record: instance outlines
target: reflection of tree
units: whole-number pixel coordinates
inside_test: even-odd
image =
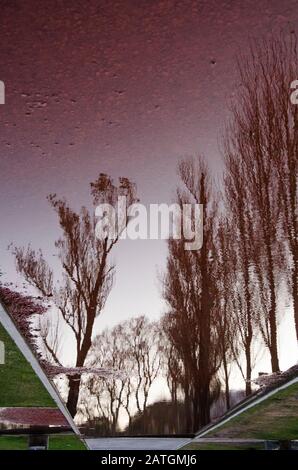
[[[208,171],[202,161],[187,160],[181,163],[179,167],[179,174],[185,189],[177,191],[178,202],[182,207],[182,203],[192,203],[203,204],[203,245],[200,250],[186,251],[184,245],[184,240],[170,240],[166,275],[164,281],[164,296],[169,306],[169,312],[163,322],[165,333],[174,347],[181,363],[183,372],[180,380],[184,395],[186,422],[188,429],[196,430],[210,421],[210,409],[215,393],[218,389],[216,375],[221,363],[219,352],[216,322],[217,313],[215,307],[216,290],[215,269],[216,202],[211,190],[212,186],[209,178]],[[169,365],[173,368],[174,363],[170,360]],[[175,369],[177,373],[177,358]]]
[[[94,339],[88,362],[92,367],[107,367],[123,371],[123,378],[119,379],[104,379],[91,376],[87,379],[83,387],[84,391],[80,405],[84,407],[83,414],[85,409],[92,408],[93,417],[98,416],[109,424],[109,433],[115,434],[117,430],[119,415],[121,408],[125,408],[130,419],[131,383],[131,371],[132,367],[130,358],[128,352],[128,345],[124,331],[123,325],[120,324],[110,330],[106,330]]]
[[[92,343],[92,335],[95,318],[100,314],[111,289],[113,280],[114,266],[109,264],[109,256],[112,249],[119,239],[117,235],[113,238],[106,237],[101,239],[96,238],[95,231],[95,219],[84,206],[78,214],[72,210],[65,200],[58,199],[55,194],[48,197],[51,205],[57,213],[62,236],[55,244],[63,272],[63,282],[59,284],[54,284],[53,272],[46,261],[41,251],[37,252],[31,248],[15,248],[15,257],[18,270],[22,273],[27,281],[35,287],[45,296],[53,298],[63,322],[74,335],[76,348],[75,367],[83,367]],[[91,186],[91,192],[94,204],[107,203],[116,206],[119,195],[125,195],[127,204],[131,204],[136,201],[134,186],[125,178],[120,179],[119,186],[114,185],[112,179],[101,173],[99,177]],[[44,347],[54,363],[61,364],[56,351],[58,345],[56,328],[52,319],[51,324],[43,325],[40,331]],[[70,413],[74,416],[76,412],[80,387],[80,376],[69,378],[69,390],[67,404]]]
[[[141,316],[126,321],[96,336],[88,360],[88,365],[95,367],[106,367],[124,372],[123,378],[100,378],[92,376],[85,381],[81,397],[80,410],[83,416],[93,419],[97,416],[109,423],[109,433],[114,434],[118,431],[119,413],[123,410],[127,413],[130,425],[134,413],[137,412],[145,416],[148,404],[149,395],[152,385],[160,370],[160,356],[158,350],[159,332],[156,324],[148,321],[145,317]],[[93,412],[89,413],[91,407]]]
[[[259,98],[259,106],[263,109],[259,125],[261,142],[267,144],[261,153],[270,152],[270,164],[275,168],[270,183],[270,192],[278,194],[278,203],[280,207],[279,215],[282,226],[282,243],[286,242],[289,253],[287,257],[289,278],[289,289],[292,294],[297,341],[298,339],[298,222],[297,188],[298,166],[298,105],[293,105],[289,99],[289,85],[293,79],[298,79],[298,62],[297,39],[293,34],[290,42],[281,38],[265,43],[263,53],[259,48],[255,55],[255,66],[248,70],[246,75],[247,79],[258,74]],[[272,262],[277,263],[283,246],[279,246],[277,254]]]
[[[224,286],[229,289],[226,293],[228,301],[231,305],[233,310],[234,325],[237,333],[239,346],[245,357],[245,372],[243,372],[241,363],[238,360],[238,355],[236,352],[235,357],[244,379],[246,383],[246,394],[251,394],[252,354],[253,341],[256,335],[256,307],[253,299],[254,282],[252,270],[250,269],[253,249],[253,234],[251,231],[251,223],[253,216],[247,187],[241,166],[238,160],[233,158],[229,155],[226,159],[225,192],[228,217],[226,228],[229,231],[227,235],[226,240],[230,237],[230,247],[227,253],[227,262],[230,267],[229,272],[231,282],[230,286]],[[235,343],[234,350],[237,346]]]
[[[278,309],[278,297],[286,263],[289,275],[288,289],[292,294],[297,335],[298,339],[298,314],[297,285],[298,281],[297,252],[297,165],[298,137],[297,130],[298,108],[290,103],[290,83],[298,74],[296,41],[279,38],[253,45],[248,58],[241,58],[238,67],[241,85],[232,108],[232,118],[226,134],[225,151],[227,166],[227,177],[226,186],[228,198],[228,209],[234,216],[233,222],[242,238],[241,260],[245,275],[244,283],[248,286],[248,278],[253,279],[246,297],[246,307],[252,300],[258,316],[258,323],[264,342],[270,353],[273,372],[279,371],[279,365],[277,345]],[[253,291],[258,293],[253,299],[249,297]]]
[[[130,425],[124,430],[124,434],[137,435],[143,434],[145,432],[150,435],[154,435],[175,434],[189,431],[185,426],[185,416],[183,403],[180,401],[175,404],[172,402],[162,401],[160,402],[156,402],[148,406],[145,415],[141,413],[136,413],[133,417]]]
[[[236,318],[233,306],[232,296],[235,280],[233,275],[235,268],[235,258],[232,245],[233,241],[229,228],[228,222],[226,218],[222,217],[218,224],[216,240],[217,261],[214,267],[215,271],[214,275],[217,287],[216,291],[217,295],[214,301],[218,312],[216,320],[216,326],[218,338],[219,353],[222,363],[225,391],[226,410],[231,407],[229,379],[232,363],[238,361],[239,351],[239,342],[234,327]]]
[[[283,280],[293,300],[296,334],[298,339],[298,290],[297,199],[298,107],[291,104],[289,85],[298,75],[296,41],[279,39],[252,46],[249,58],[240,58],[238,65],[240,85],[231,109],[231,119],[226,131],[223,143],[225,169],[222,181],[222,199],[220,203],[207,169],[201,159],[184,161],[179,166],[179,177],[184,189],[177,190],[177,203],[203,203],[203,245],[200,250],[186,251],[185,240],[169,240],[166,272],[163,281],[163,295],[169,307],[159,326],[142,316],[127,321],[97,336],[92,346],[92,335],[95,318],[101,312],[112,286],[114,269],[109,262],[109,255],[118,238],[97,240],[95,236],[95,222],[85,207],[77,214],[62,200],[50,195],[49,201],[57,214],[63,236],[55,243],[64,275],[62,285],[54,284],[53,273],[42,253],[31,249],[15,248],[18,271],[45,296],[52,297],[58,309],[62,325],[66,324],[74,336],[76,344],[76,367],[85,366],[120,370],[128,374],[123,378],[101,378],[90,376],[84,381],[80,409],[90,422],[98,417],[102,428],[117,433],[120,412],[125,410],[129,419],[129,430],[135,427],[144,432],[150,393],[153,383],[161,372],[166,376],[172,400],[171,413],[178,415],[183,405],[186,430],[196,430],[209,422],[212,402],[219,396],[219,376],[223,372],[226,407],[230,407],[229,375],[232,364],[237,363],[245,382],[247,395],[251,393],[252,374],[256,358],[256,344],[264,343],[270,354],[272,371],[279,372],[278,339],[278,302]],[[118,195],[126,195],[128,205],[136,200],[134,186],[126,179],[121,179],[119,187],[106,175],[101,175],[90,187],[94,203],[104,202],[116,206]],[[61,330],[58,323],[41,319],[39,333],[46,354],[56,366],[60,365]],[[68,406],[72,414],[76,413],[81,378],[70,377]],[[154,420],[155,412],[168,406],[158,405],[150,410],[150,419]],[[173,426],[178,429],[177,421]]]
[[[139,413],[145,413],[146,411],[150,389],[160,370],[161,362],[158,348],[159,342],[159,332],[156,324],[148,321],[147,317],[141,316],[142,317],[133,318],[126,323],[126,341],[130,343],[129,353],[134,366],[133,373],[135,377],[133,391],[137,409]]]

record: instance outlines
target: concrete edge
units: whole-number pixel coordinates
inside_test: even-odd
[[[282,390],[287,388],[292,385],[298,382],[298,376],[297,378],[292,379],[288,382],[280,386],[275,389],[270,391],[266,394],[258,398],[251,403],[227,417],[226,419],[221,419],[221,422],[216,423],[206,430],[198,433],[195,438],[190,441],[193,442],[199,442],[201,437],[202,437],[213,431],[219,427],[230,421],[232,419],[258,404],[266,400],[275,394]]]
[[[32,368],[56,404],[67,420],[74,432],[84,443],[89,450],[84,438],[81,435],[79,430],[69,412],[63,402],[54,384],[49,379],[43,370],[37,359],[19,331],[17,327],[6,309],[0,301],[0,322],[4,328],[11,337]]]

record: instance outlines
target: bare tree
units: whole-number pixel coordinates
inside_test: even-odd
[[[184,403],[185,427],[182,431],[187,432],[193,428],[191,378],[191,374],[196,372],[194,365],[196,361],[194,356],[197,346],[197,337],[195,333],[195,325],[191,325],[191,316],[185,314],[185,309],[179,308],[171,311],[164,315],[161,322],[161,326],[164,333],[163,342],[167,343],[162,348],[161,352],[163,359],[162,364],[166,374],[168,385],[173,403],[177,408],[178,402],[178,393],[180,389]],[[169,295],[170,284],[168,279],[166,279],[167,286],[165,295]],[[177,295],[176,307],[183,299],[183,295]],[[173,277],[175,273],[172,271]]]
[[[244,377],[246,384],[246,394],[251,394],[252,354],[252,348],[253,340],[256,335],[256,312],[253,298],[254,284],[254,280],[250,269],[252,256],[253,246],[252,217],[251,210],[250,198],[248,193],[247,184],[238,155],[234,156],[230,151],[228,145],[226,148],[226,169],[225,182],[226,210],[229,216],[229,221],[232,239],[232,245],[230,252],[234,266],[234,279],[232,282],[232,290],[230,293],[230,299],[233,303],[233,310],[235,313],[235,324],[237,327],[240,342],[245,354],[246,370]]]
[[[120,411],[123,406],[131,420],[131,412],[130,408],[132,391],[131,384],[132,367],[131,360],[129,356],[129,344],[124,331],[123,324],[118,324],[114,328],[104,331],[95,337],[88,359],[88,364],[92,367],[108,367],[112,369],[118,370],[123,373],[123,378],[113,378],[107,379],[90,376],[84,385],[88,392],[85,397],[84,404],[85,408],[88,408],[87,402],[92,410],[94,407],[97,411],[97,415],[103,418],[110,423],[110,434],[115,435],[118,428]]]
[[[161,360],[159,345],[160,330],[157,323],[150,322],[144,315],[124,321],[111,329],[108,329],[95,337],[88,359],[88,365],[92,367],[109,367],[123,372],[123,378],[100,378],[91,376],[84,384],[83,401],[80,405],[83,415],[88,403],[90,408],[96,410],[97,415],[110,424],[110,433],[114,435],[118,429],[120,411],[125,410],[129,419],[128,432],[135,412],[143,417],[144,427],[146,424],[146,413],[149,395],[152,385],[160,372]]]
[[[218,315],[216,325],[218,332],[218,338],[224,376],[225,391],[226,409],[231,409],[229,379],[231,364],[236,358],[238,361],[238,336],[235,330],[235,323],[234,318],[235,314],[232,301],[235,278],[234,274],[235,264],[234,265],[235,256],[233,252],[233,237],[229,223],[227,218],[222,217],[218,225],[216,241],[217,251],[217,262],[215,268],[217,271],[215,275],[217,282],[217,293],[216,298]]]
[[[124,325],[127,341],[130,344],[129,353],[134,366],[133,373],[133,379],[132,383],[136,406],[139,413],[145,414],[148,403],[149,393],[153,383],[159,374],[161,366],[161,358],[159,352],[159,328],[157,323],[151,322],[144,316],[129,319]]]
[[[282,281],[285,277],[285,264],[287,264],[290,282],[288,283],[293,299],[295,322],[297,317],[297,174],[297,108],[290,103],[290,84],[297,71],[297,62],[296,39],[279,38],[252,44],[249,57],[240,57],[238,68],[241,83],[232,108],[232,117],[227,137],[226,155],[230,173],[231,161],[238,165],[246,193],[244,211],[250,210],[250,235],[254,246],[250,260],[259,292],[259,325],[265,343],[270,353],[272,371],[279,371],[279,364],[277,343],[278,315],[278,298]]]
[[[168,329],[170,328],[170,319],[168,315],[164,315],[161,319],[160,323],[160,327],[161,331],[159,349],[161,357],[161,366],[163,374],[166,379],[174,409],[178,404],[178,396],[179,392],[182,388],[183,378],[183,365],[181,361],[180,357],[173,343],[170,341]]]
[[[215,326],[216,318],[215,304],[216,288],[216,281],[214,277],[216,220],[216,205],[214,197],[211,193],[211,183],[208,176],[208,171],[202,160],[187,160],[180,163],[179,173],[184,189],[177,192],[177,199],[181,207],[186,202],[190,203],[203,204],[203,247],[199,250],[188,251],[184,249],[184,240],[169,240],[169,251],[166,275],[164,281],[164,296],[169,306],[167,325],[167,334],[178,352],[183,365],[183,384],[185,400],[187,426],[191,425],[192,430],[196,430],[210,421],[210,409],[213,397],[212,391],[215,377],[220,365],[218,346],[217,330]]]
[[[83,206],[79,214],[71,209],[66,201],[58,198],[54,195],[50,195],[48,199],[51,205],[57,214],[62,236],[55,242],[63,273],[63,283],[54,283],[53,271],[46,261],[41,251],[37,252],[31,248],[15,248],[14,253],[18,270],[22,273],[27,281],[39,290],[42,295],[52,298],[64,323],[73,334],[76,346],[75,367],[83,367],[92,344],[92,336],[95,319],[101,312],[111,289],[113,280],[114,266],[109,263],[109,254],[119,239],[120,231],[111,236],[108,230],[102,238],[98,238],[95,232],[96,218]],[[126,206],[136,201],[134,185],[126,178],[121,178],[118,186],[114,184],[112,179],[104,174],[100,174],[97,180],[91,184],[91,193],[94,205],[101,203],[107,203],[116,208],[118,196],[126,196]],[[72,416],[76,414],[80,385],[80,375],[69,378],[69,390],[67,402],[67,406]],[[60,363],[52,346],[47,343],[48,335],[42,334],[45,348],[52,357],[54,363]],[[121,231],[129,221],[125,217]]]
[[[271,198],[276,195],[280,210],[272,214],[271,222],[273,226],[278,226],[279,220],[282,225],[280,233],[281,241],[287,243],[286,259],[289,277],[289,289],[292,295],[297,339],[298,339],[298,233],[297,179],[298,175],[298,107],[290,101],[291,90],[290,85],[298,76],[297,36],[292,32],[289,37],[281,35],[273,39],[265,40],[260,44],[254,44],[251,50],[250,65],[246,67],[241,67],[241,76],[247,90],[246,104],[254,111],[254,127],[250,125],[251,131],[257,132],[258,152],[258,160],[269,166],[265,174],[268,180],[267,185]],[[282,252],[282,244],[280,244],[278,254],[273,260],[276,265],[280,263]],[[254,101],[253,106],[249,101]],[[253,93],[252,87],[256,87]]]

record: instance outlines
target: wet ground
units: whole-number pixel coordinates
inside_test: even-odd
[[[189,443],[192,440],[188,438],[167,438],[158,437],[154,438],[92,438],[86,440],[88,447],[92,450],[175,450]]]

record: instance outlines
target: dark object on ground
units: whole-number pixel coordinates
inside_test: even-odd
[[[29,450],[48,450],[48,446],[49,440],[48,435],[40,435],[32,434],[34,435],[29,435],[28,442],[28,446]]]

